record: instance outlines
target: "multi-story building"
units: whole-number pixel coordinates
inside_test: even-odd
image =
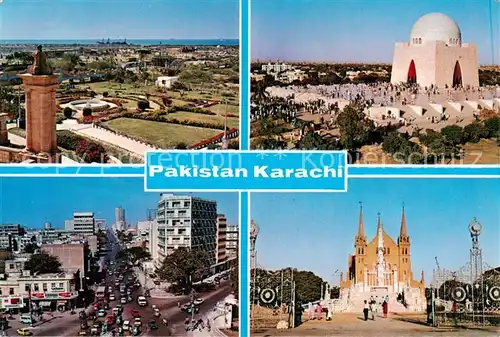
[[[40,246],[42,251],[57,257],[61,264],[61,269],[69,273],[73,273],[78,280],[77,284],[82,288],[84,284],[84,278],[90,267],[90,252],[87,243],[65,243],[63,244],[49,244]]]
[[[239,242],[239,229],[237,225],[228,225],[226,231],[226,255],[229,260],[238,256]]]
[[[13,238],[18,237],[25,235],[25,230],[21,225],[17,224],[0,224],[0,249],[5,249],[11,251],[17,251],[19,248],[17,242]]]
[[[71,273],[59,273],[51,274],[31,275],[28,271],[24,271],[17,275],[8,277],[0,280],[0,296],[2,309],[21,309],[26,307],[25,303],[31,300],[34,306],[65,310],[74,306],[74,302],[78,296],[78,289],[76,289],[74,275]]]
[[[208,253],[210,264],[214,265],[216,262],[217,206],[216,202],[186,195],[161,194],[157,209],[158,237],[158,255],[161,260],[166,256],[170,254],[177,248],[184,247],[194,250],[204,251]]]
[[[75,212],[73,215],[73,229],[74,233],[78,234],[87,235],[91,235],[95,234],[95,224],[94,213],[90,212]]]
[[[283,63],[279,63],[279,61],[278,60],[275,64],[271,64],[270,62],[267,64],[263,64],[261,69],[268,74],[278,73],[293,69],[293,66],[288,64]]]
[[[218,214],[217,217],[217,231],[216,254],[216,262],[217,264],[225,261],[227,257],[226,254],[226,240],[227,224],[227,220],[224,214]]]
[[[116,208],[115,209],[115,223],[114,227],[115,231],[124,231],[126,228],[125,211],[122,207],[118,207]]]
[[[98,231],[100,230],[104,232],[105,230],[106,232],[106,219],[96,219],[94,220],[95,226],[95,230]]]

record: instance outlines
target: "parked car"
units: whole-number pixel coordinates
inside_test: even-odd
[[[157,325],[156,321],[152,320],[149,323],[149,328],[152,330],[157,330],[158,328],[158,323]]]
[[[32,334],[32,333],[29,328],[21,328],[16,331],[18,335],[23,336],[31,336]]]

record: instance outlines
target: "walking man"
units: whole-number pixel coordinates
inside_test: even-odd
[[[364,320],[366,321],[368,320],[368,316],[369,306],[367,301],[365,299],[364,304],[364,310],[363,308]]]

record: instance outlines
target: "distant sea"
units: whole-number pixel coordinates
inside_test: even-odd
[[[160,40],[150,39],[126,39],[127,43],[135,45],[164,45],[185,46],[189,45],[214,46],[218,45],[231,46],[239,46],[239,39],[164,39]],[[0,40],[0,44],[18,44],[25,45],[29,44],[52,45],[97,45],[101,40],[90,39],[78,40],[71,40],[60,39],[56,40]],[[110,39],[110,42],[122,42],[125,40],[114,40]],[[107,38],[103,41],[106,42]]]

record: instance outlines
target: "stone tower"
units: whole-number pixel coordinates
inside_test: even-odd
[[[360,202],[360,211],[358,228],[358,232],[355,238],[355,259],[354,263],[355,269],[355,282],[363,282],[364,273],[363,266],[365,263],[365,259],[367,255],[367,238],[364,231],[363,212],[362,204]]]
[[[56,94],[56,90],[59,80],[59,76],[53,74],[47,63],[47,59],[40,45],[37,52],[34,55],[34,61],[33,65],[29,67],[27,73],[18,75],[22,80],[26,95],[26,151],[37,156],[41,162],[56,163],[60,162],[60,157],[57,145],[56,132],[56,113],[57,109]]]
[[[399,278],[400,282],[409,283],[412,279],[411,267],[410,250],[410,237],[408,236],[404,206],[403,204],[400,232],[398,239],[399,264],[398,268],[399,272]]]

